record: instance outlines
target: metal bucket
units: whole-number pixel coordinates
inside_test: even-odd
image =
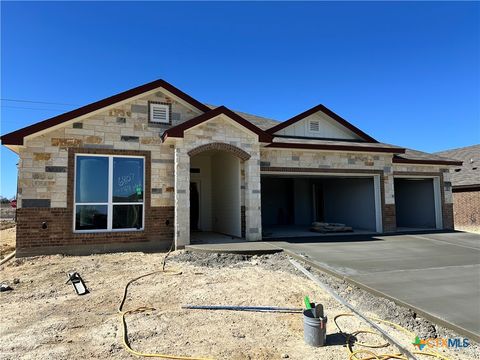
[[[318,347],[324,346],[326,342],[326,329],[327,317],[323,315],[323,306],[319,304],[320,305],[311,304],[313,309],[303,310],[304,330],[304,339],[305,343],[311,346]]]

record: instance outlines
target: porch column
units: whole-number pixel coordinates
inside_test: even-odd
[[[394,182],[393,171],[392,166],[387,166],[384,168],[383,181],[384,193],[383,216],[383,232],[392,232],[396,231],[396,214],[395,203]]]
[[[190,158],[181,141],[176,144],[174,160],[175,169],[174,184],[175,197],[174,201],[175,207],[174,211],[175,215],[175,222],[174,227],[175,231],[174,235],[175,243],[175,249],[180,249],[189,244],[190,242],[190,195],[189,191],[190,179]]]
[[[245,238],[249,241],[256,241],[262,239],[261,203],[261,193],[260,170],[260,162],[259,149],[251,152],[251,156],[249,160],[245,161],[245,230]]]

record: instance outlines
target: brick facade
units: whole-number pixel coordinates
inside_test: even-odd
[[[476,190],[474,191],[454,191],[453,196],[454,201],[453,208],[455,230],[459,230],[476,232],[480,232],[480,190]]]

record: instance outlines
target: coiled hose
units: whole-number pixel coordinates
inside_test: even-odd
[[[351,313],[343,313],[334,317],[334,322],[338,330],[346,339],[347,349],[349,353],[349,360],[378,360],[395,359],[408,360],[408,358],[399,353],[395,353],[378,354],[372,350],[363,349],[357,350],[353,350],[353,344],[371,349],[377,349],[389,346],[389,343],[377,344],[362,343],[357,341],[353,341],[353,337],[359,334],[370,334],[379,335],[376,332],[364,329],[355,331],[350,334],[343,332],[337,321],[341,317],[351,317],[355,315]],[[369,317],[370,320],[380,323],[387,324],[400,331],[412,338],[414,338],[415,334],[403,327],[395,323],[374,317]],[[433,351],[413,351],[412,354],[434,357],[443,360],[449,360],[448,358],[437,352]],[[365,354],[370,356],[368,357],[357,357],[358,354]]]

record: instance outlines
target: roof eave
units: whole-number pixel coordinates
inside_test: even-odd
[[[393,163],[403,163],[414,164],[435,165],[443,165],[456,166],[460,166],[464,163],[463,162],[459,161],[439,160],[429,159],[409,159],[398,157],[394,157],[392,160]]]
[[[368,146],[343,145],[325,144],[317,144],[295,143],[286,143],[277,142],[269,144],[265,147],[270,148],[305,149],[314,150],[350,151],[359,152],[373,152],[382,153],[401,154],[405,153],[405,149],[401,148],[378,147]]]
[[[1,136],[0,139],[3,145],[23,145],[24,138],[46,129],[59,125],[63,123],[102,109],[128,99],[159,88],[163,88],[202,112],[210,111],[210,108],[174,86],[162,79],[161,79],[139,86],[100,100],[70,111],[42,121]]]

